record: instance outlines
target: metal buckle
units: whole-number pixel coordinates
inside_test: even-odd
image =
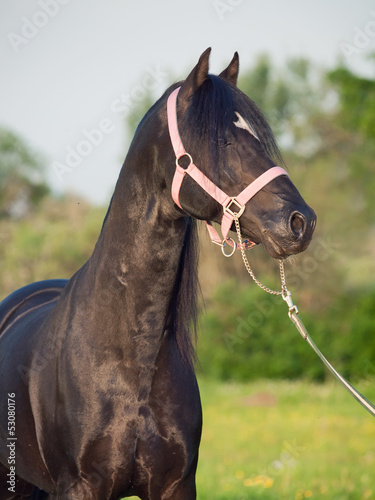
[[[241,205],[236,199],[235,197],[230,197],[230,200],[227,205],[223,207],[224,213],[228,212],[233,218],[239,218],[243,213],[245,209],[245,205]],[[237,213],[232,211],[230,207],[234,204],[235,204],[239,210]]]
[[[235,253],[236,249],[236,244],[232,238],[227,238],[227,241],[231,241],[233,245],[231,252],[227,254],[224,249],[227,245],[227,244],[226,240],[223,240],[221,247],[222,252],[225,257],[230,257]]]
[[[176,158],[176,166],[182,168],[184,170],[186,170],[190,167],[193,162],[192,156],[189,153],[185,152],[185,153],[180,156],[181,157]],[[181,165],[179,164],[179,160],[186,156],[189,160],[190,162],[188,166],[185,168]]]

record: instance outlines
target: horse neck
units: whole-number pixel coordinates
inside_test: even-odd
[[[104,316],[109,320],[105,327],[107,337],[112,336],[114,343],[119,343],[131,352],[139,364],[148,364],[156,357],[164,332],[178,327],[176,297],[180,296],[181,278],[184,262],[183,256],[190,234],[191,218],[177,216],[169,195],[150,172],[145,171],[145,166],[150,167],[158,156],[151,146],[141,158],[136,142],[130,149],[120,175],[104,225],[95,249],[85,272],[89,278],[92,309],[97,311],[95,322],[104,321]],[[138,359],[142,353],[143,359]]]

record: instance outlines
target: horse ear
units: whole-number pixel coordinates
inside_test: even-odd
[[[237,84],[238,75],[239,71],[239,57],[238,52],[235,52],[231,62],[230,63],[226,69],[221,72],[219,76],[224,79],[236,86]]]
[[[179,93],[179,104],[185,103],[184,107],[188,105],[188,102],[193,94],[197,91],[207,78],[208,76],[209,63],[209,59],[211,51],[211,48],[207,48],[201,55],[197,64],[190,73],[183,84]]]

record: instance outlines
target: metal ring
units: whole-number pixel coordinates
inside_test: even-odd
[[[190,166],[192,163],[193,165],[193,160],[190,154],[185,152],[184,154],[177,158],[176,159],[176,166],[181,168],[185,170],[187,170]],[[190,162],[188,166],[185,168],[179,164],[179,160],[186,155],[189,158]]]
[[[227,238],[227,241],[232,241],[233,245],[232,251],[231,252],[227,254],[224,249],[226,245],[226,240],[223,240],[221,248],[222,252],[224,256],[229,258],[230,257],[235,253],[236,249],[236,244],[232,238]]]

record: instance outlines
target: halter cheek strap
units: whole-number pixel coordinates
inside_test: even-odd
[[[231,226],[234,220],[239,218],[245,210],[245,204],[268,183],[275,178],[281,175],[289,175],[283,168],[276,166],[266,171],[245,188],[237,197],[230,197],[217,186],[196,167],[191,156],[186,151],[181,140],[178,129],[177,118],[177,96],[181,86],[172,92],[167,101],[167,112],[169,133],[176,158],[176,169],[172,183],[172,187],[171,191],[174,202],[182,209],[179,200],[179,194],[183,180],[186,174],[190,175],[209,195],[222,205],[223,209],[223,215],[221,223],[222,240],[210,222],[206,221],[207,228],[212,241],[223,247],[227,241],[233,246],[235,246],[234,241],[227,237]],[[186,156],[190,162],[187,168],[183,168],[179,163],[180,158]],[[243,243],[245,247],[250,248],[256,244],[251,243]]]

